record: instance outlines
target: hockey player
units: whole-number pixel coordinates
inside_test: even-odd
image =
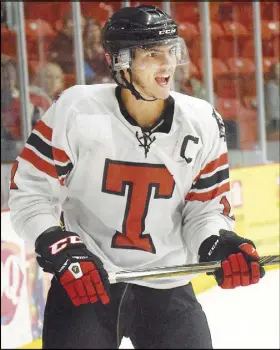
[[[136,348],[212,348],[211,337],[206,317],[194,293],[190,280],[193,276],[184,276],[109,285],[107,272],[130,269],[162,267],[202,261],[222,260],[222,268],[214,274],[219,285],[226,289],[256,284],[265,272],[257,262],[258,258],[254,243],[233,233],[234,219],[230,202],[229,170],[224,125],[221,117],[208,102],[171,91],[171,82],[176,67],[189,63],[185,42],[179,37],[177,24],[164,12],[152,6],[119,9],[106,23],[103,30],[103,41],[107,60],[116,84],[71,87],[65,91],[47,111],[34,129],[12,169],[10,197],[9,202],[13,227],[23,238],[34,242],[39,264],[46,271],[54,274],[46,303],[43,332],[43,348],[118,348],[123,336],[129,337]],[[63,215],[64,229],[58,224],[61,211]]]

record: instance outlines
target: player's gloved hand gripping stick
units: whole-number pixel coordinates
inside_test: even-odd
[[[214,275],[219,285],[223,288],[233,288],[239,285],[246,285],[256,283],[259,279],[263,277],[265,272],[263,266],[270,265],[275,265],[280,263],[280,255],[274,255],[259,257],[253,248],[255,249],[254,243],[247,239],[237,236],[234,232],[221,230],[219,236],[211,236],[202,243],[200,251],[200,262],[195,264],[165,267],[160,267],[147,270],[140,270],[129,271],[109,272],[109,279],[110,283],[127,282],[134,280],[145,280],[158,278],[178,276],[201,273],[205,273]],[[206,262],[202,262],[203,257]]]
[[[89,251],[81,240],[78,234],[72,232],[64,231],[61,228],[57,227],[46,231],[38,237],[35,243],[35,250],[38,255],[36,259],[45,272],[53,273],[63,286],[75,306],[82,304],[94,303],[99,300],[104,304],[109,303],[108,289],[109,287],[108,275],[100,259]]]
[[[221,229],[219,236],[213,235],[206,239],[201,245],[199,249],[199,262],[207,262],[215,260],[221,260],[221,268],[213,272],[215,278],[219,286],[224,289],[231,289],[240,286],[246,286],[257,283],[265,274],[265,269],[258,263],[259,256],[256,250],[255,244],[250,240],[239,236],[233,232]]]

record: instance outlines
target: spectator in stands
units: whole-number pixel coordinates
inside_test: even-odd
[[[14,136],[7,126],[11,125],[10,124],[9,119],[13,122],[12,108],[11,107],[13,104],[13,99],[18,98],[19,94],[16,88],[16,69],[14,64],[5,58],[6,57],[1,56],[1,161],[13,161],[16,157],[18,155],[17,151],[17,147]],[[1,197],[1,206],[2,204],[2,196]],[[0,194],[2,195],[2,189]]]
[[[6,56],[1,55],[1,108],[5,108],[7,104],[9,104],[12,98],[16,98],[19,97],[19,92],[17,88],[17,73],[15,63]]]
[[[269,73],[268,78],[265,84],[265,95],[266,115],[267,125],[268,139],[273,140],[279,140],[280,130],[280,93],[279,89],[280,81],[280,61],[272,65]]]
[[[186,87],[189,77],[188,65],[183,65],[181,66],[176,67],[174,78],[174,89],[177,93],[178,92],[186,94],[189,94],[189,92]]]
[[[1,1],[1,25],[4,24],[6,25],[7,20],[6,5],[4,1]]]
[[[231,3],[226,3],[224,4],[220,4],[219,7],[218,16],[219,14],[219,20],[222,21],[233,21],[234,19],[234,9]]]
[[[2,115],[1,116],[1,161],[14,161],[17,156],[19,151],[16,143],[13,136],[5,126],[3,122]],[[1,207],[3,210],[2,205],[2,188],[1,191]],[[6,204],[7,206],[7,201]]]
[[[185,65],[183,66],[179,66],[177,67],[175,72],[174,79],[175,91],[183,93],[202,99],[207,99],[206,92],[206,91],[201,81],[195,77],[190,77],[189,70],[189,66]]]
[[[100,24],[96,19],[87,17],[84,35],[84,54],[85,64],[89,64],[88,65],[94,73],[94,76],[88,77],[87,83],[98,83],[107,82],[111,81],[111,75],[106,62],[104,49],[102,44],[101,37],[101,32],[102,32]]]
[[[30,96],[31,102],[40,107],[45,111],[57,97],[64,88],[64,79],[63,72],[61,68],[57,63],[47,62],[40,67],[38,72],[33,80],[29,90],[30,92]]]
[[[206,90],[202,81],[195,77],[191,77],[189,80],[189,86],[191,90],[192,93],[191,94],[192,96],[205,100],[207,100]]]
[[[17,72],[15,63],[2,57],[1,58],[1,125],[6,129],[13,140],[20,140],[22,136],[21,127],[21,109],[20,96],[18,88],[18,83]],[[31,121],[34,121],[36,119],[36,115],[39,108],[29,101],[28,107],[28,111]],[[0,136],[6,137],[7,133]]]
[[[67,12],[62,21],[62,27],[57,36],[53,41],[50,46],[48,56],[48,61],[54,62],[58,64],[62,69],[64,73],[75,73],[75,68],[74,45],[74,29],[72,15],[72,11]],[[83,16],[81,16],[81,28],[83,34],[85,24],[85,20]]]

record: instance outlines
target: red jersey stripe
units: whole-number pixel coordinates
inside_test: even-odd
[[[52,147],[54,160],[64,163],[68,161],[69,161],[70,158],[68,156],[65,151],[62,150],[55,147]]]
[[[41,133],[44,137],[50,141],[52,141],[52,128],[51,128],[45,124],[42,120],[39,120],[36,126],[35,125],[35,130],[36,130]]]
[[[41,133],[44,137],[50,141],[52,141],[52,128],[51,128],[45,124],[41,119],[37,124],[35,128],[37,131]],[[62,150],[55,147],[52,147],[53,151],[53,156],[55,160],[62,162],[66,162],[70,159],[69,158],[66,153]]]
[[[217,187],[209,191],[201,193],[196,192],[192,192],[188,193],[185,199],[189,201],[193,201],[195,200],[203,202],[211,200],[222,194],[222,193],[230,191],[230,183],[228,182],[219,187]]]
[[[197,181],[202,174],[212,173],[214,170],[221,166],[228,164],[228,155],[227,153],[223,153],[221,156],[216,159],[208,163],[199,173],[194,180],[194,184]]]
[[[29,162],[39,170],[54,178],[58,178],[58,176],[56,170],[55,165],[53,165],[44,160],[37,155],[31,150],[25,147],[24,148],[19,156],[23,159]]]

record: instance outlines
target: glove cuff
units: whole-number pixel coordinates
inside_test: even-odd
[[[218,235],[211,235],[211,236],[204,240],[201,244],[198,252],[199,258],[199,262],[205,262],[212,261],[213,259],[212,254],[214,250],[215,247],[220,243],[220,239]]]

